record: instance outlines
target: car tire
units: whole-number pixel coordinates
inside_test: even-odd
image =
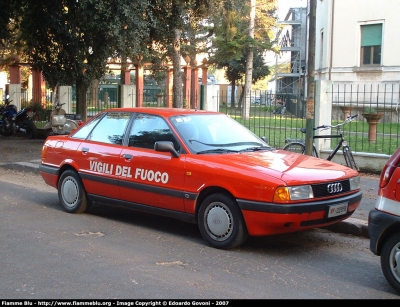
[[[382,247],[381,260],[381,265],[382,271],[386,279],[391,286],[400,294],[400,233],[395,233],[386,239]]]
[[[205,198],[200,207],[198,215],[198,224],[200,232],[205,241],[212,247],[220,249],[230,249],[239,246],[246,241],[248,234],[242,213],[234,199],[227,194],[215,193]]]
[[[89,205],[87,198],[86,192],[83,185],[82,181],[77,172],[73,170],[67,170],[62,173],[58,182],[58,192],[59,200],[64,210],[70,213],[83,213],[88,209]]]

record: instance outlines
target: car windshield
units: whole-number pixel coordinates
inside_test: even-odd
[[[220,113],[221,114],[199,114],[174,116],[170,120],[192,152],[200,154],[211,153],[221,153],[234,152],[251,151],[265,149],[271,149],[264,141],[242,125],[228,116]]]

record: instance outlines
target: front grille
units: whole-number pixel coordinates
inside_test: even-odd
[[[315,198],[326,197],[343,194],[349,192],[350,190],[350,185],[349,180],[342,180],[344,181],[328,182],[329,183],[318,184],[312,185],[312,188],[314,195]]]

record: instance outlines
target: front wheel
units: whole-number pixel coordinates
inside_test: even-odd
[[[12,135],[12,130],[1,130],[1,135],[6,136],[7,136],[7,137]]]
[[[1,135],[6,136],[11,136],[13,134],[13,130],[10,126],[7,130],[6,126],[6,122],[8,122],[7,119],[3,118],[2,120],[4,121],[0,124],[1,125],[0,129],[1,129],[0,131]]]
[[[198,224],[200,232],[205,241],[212,247],[222,249],[230,249],[238,246],[245,242],[248,236],[247,229],[241,212],[235,200],[227,194],[219,193],[207,196],[201,204],[198,215]]]
[[[70,213],[82,213],[86,211],[89,205],[84,187],[81,179],[76,171],[72,170],[65,170],[61,175],[58,182],[58,192],[59,200],[61,204],[66,211]]]
[[[37,136],[37,129],[33,121],[28,119],[22,122],[23,127],[26,129],[26,134],[29,139],[35,139]]]
[[[345,146],[347,147],[343,147],[343,155],[345,159],[347,166],[355,170],[359,171],[359,167],[357,165],[351,152],[349,147]]]
[[[387,239],[383,245],[382,249],[381,258],[381,265],[382,271],[386,279],[391,286],[400,294],[400,233],[395,233]]]

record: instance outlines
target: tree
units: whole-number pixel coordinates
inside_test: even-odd
[[[274,16],[277,0],[258,0],[255,6],[255,17],[254,22],[249,22],[250,11],[251,7],[248,4],[238,0],[225,0],[220,7],[217,15],[213,17],[215,34],[210,51],[212,54],[211,61],[219,68],[223,68],[227,70],[227,78],[231,82],[232,90],[234,94],[235,83],[240,80],[242,81],[244,75],[251,69],[252,73],[250,78],[252,83],[260,79],[259,77],[253,78],[254,67],[258,65],[251,65],[252,60],[254,63],[259,55],[261,58],[265,52],[269,50],[273,50],[273,30],[277,24],[277,20]],[[264,62],[257,59],[258,64],[265,66]],[[246,63],[252,66],[246,68]],[[250,50],[253,56],[249,57]],[[249,29],[254,25],[254,29]]]
[[[193,30],[199,23],[199,21],[206,17],[210,6],[210,0],[170,0],[166,1],[158,0],[149,0],[155,22],[150,30],[150,34],[151,40],[148,46],[154,64],[161,65],[172,62],[173,70],[173,107],[179,108],[183,107],[182,75],[181,68],[181,60],[182,56],[181,49],[182,43],[185,47],[185,54],[190,54],[193,59],[193,49],[190,49],[191,44],[188,44],[192,37],[188,30],[192,25]]]
[[[247,58],[244,54],[240,60],[232,60],[227,62],[219,63],[220,66],[225,68],[225,77],[230,81],[231,87],[231,92],[235,93],[237,83],[241,84],[242,88],[241,94],[239,99],[238,106],[240,109],[243,105],[244,97],[245,92],[244,81],[246,70],[246,64]],[[252,74],[252,82],[253,84],[269,75],[270,71],[269,67],[265,64],[263,54],[259,52],[254,54],[253,62],[254,68]],[[233,94],[231,96],[231,108],[235,109],[235,98]]]
[[[23,17],[20,24],[19,35],[20,46],[29,59],[33,68],[42,72],[47,81],[53,89],[59,84],[71,85],[75,83],[77,95],[77,112],[81,114],[83,119],[86,119],[86,93],[93,80],[98,79],[106,74],[108,60],[113,57],[128,57],[140,53],[143,43],[147,38],[149,22],[148,3],[144,0],[131,1],[125,0],[111,0],[106,2],[101,0],[62,0],[58,1],[46,0],[38,0],[32,1],[26,0],[23,4]]]
[[[16,51],[14,47],[14,34],[17,28],[17,25],[20,17],[18,9],[19,7],[17,2],[13,0],[8,1],[3,1],[1,5],[0,24],[0,70],[5,70],[8,66],[10,64],[15,61],[18,57],[16,54]]]

